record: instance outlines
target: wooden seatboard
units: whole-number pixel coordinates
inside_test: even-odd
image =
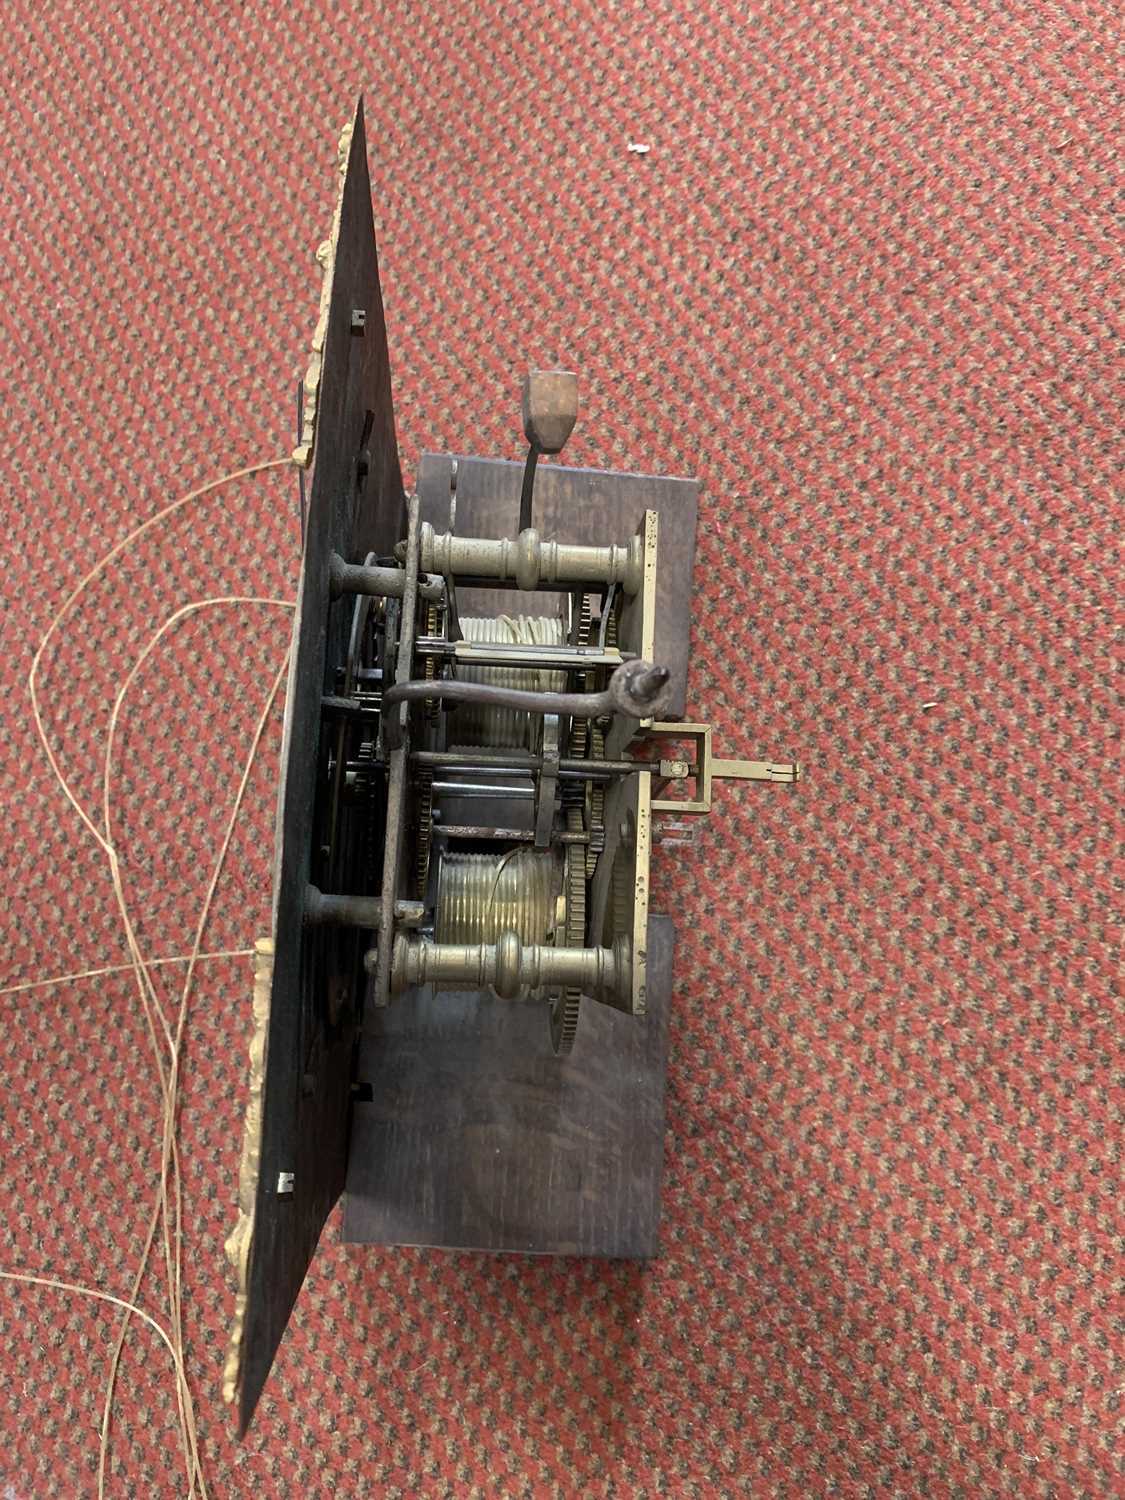
[[[545,1006],[499,1000],[489,994],[412,991],[367,1018],[357,1073],[372,1097],[355,1105],[342,1230],[344,1241],[456,1249],[645,1258],[657,1253],[663,1150],[665,1074],[674,931],[670,917],[652,916],[648,933],[648,1014],[638,1019],[585,999],[573,1052],[562,1059],[552,1053]]]

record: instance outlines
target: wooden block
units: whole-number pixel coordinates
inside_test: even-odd
[[[371,1085],[372,1100],[354,1107],[343,1226],[344,1241],[457,1249],[643,1258],[657,1253],[663,1150],[665,1075],[673,941],[672,919],[655,915],[649,922],[647,1017],[638,1019],[584,1000],[574,1051],[563,1059],[552,1054],[545,1007],[502,1002],[488,995],[412,992],[365,1021],[358,1077]]]

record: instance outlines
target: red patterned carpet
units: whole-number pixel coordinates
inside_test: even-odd
[[[700,476],[703,489],[691,703],[729,754],[800,756],[808,777],[798,790],[726,786],[691,848],[661,853],[656,890],[678,921],[662,1258],[648,1267],[344,1249],[329,1227],[249,1440],[238,1446],[217,1393],[233,1293],[221,1246],[233,1216],[251,984],[246,957],[207,963],[191,1002],[183,1109],[188,1355],[211,1496],[1093,1496],[1122,1494],[1122,1022],[1119,993],[1121,353],[1121,25],[1110,3],[641,5],[304,7],[17,4],[3,18],[5,601],[1,666],[5,986],[126,958],[104,854],[64,799],[33,734],[26,673],[55,609],[98,555],[195,482],[288,450],[320,280],[312,254],[332,211],[336,132],[365,89],[401,448],[409,475],[423,446],[519,456],[518,381],[527,364],[564,362],[582,371],[582,414],[567,461]],[[124,973],[0,996],[0,1266],[127,1295],[148,1224],[159,1151],[157,1085],[135,982]],[[286,646],[289,615],[267,605],[215,608],[184,619],[140,671],[124,707],[110,815],[144,952],[182,954],[190,940],[254,725]],[[287,472],[240,484],[157,527],[113,565],[61,631],[42,667],[46,724],[81,803],[98,812],[107,717],[120,682],[151,632],[181,604],[210,595],[292,598],[299,556],[295,482]],[[117,1311],[71,1294],[0,1283],[0,1494],[7,1500],[95,1494],[98,1436]],[[147,1498],[185,1492],[171,1361],[152,1331],[137,1325],[125,1348],[106,1493]],[[278,721],[272,721],[205,945],[240,950],[266,930]],[[163,1279],[153,1271],[141,1301],[163,1318]],[[184,971],[160,970],[171,1014]]]

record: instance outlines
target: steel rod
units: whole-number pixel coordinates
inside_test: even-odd
[[[501,840],[509,842],[530,844],[534,842],[534,832],[529,829],[500,828],[480,825],[461,825],[434,823],[431,836],[463,841],[472,840]],[[571,844],[588,845],[590,841],[589,833],[565,830],[561,831],[555,830],[552,835],[552,844],[567,845]]]
[[[380,897],[343,894],[323,893],[315,886],[310,885],[306,887],[304,913],[304,920],[307,925],[342,925],[374,930],[378,929],[382,922],[382,902]]]
[[[521,786],[435,781],[432,787],[434,793],[470,798],[478,798],[493,797],[508,800],[532,800],[535,794],[533,786]]]
[[[532,666],[538,669],[588,669],[603,666],[614,668],[623,661],[633,659],[636,653],[619,651],[615,648],[603,651],[598,648],[561,645],[504,644],[497,642],[480,643],[449,640],[443,637],[430,636],[418,638],[415,643],[415,654],[429,657],[434,657],[474,666]]]
[[[464,770],[484,768],[490,771],[517,770],[536,771],[540,769],[540,759],[533,754],[516,751],[501,754],[473,751],[434,751],[418,750],[411,753],[411,760],[418,765],[435,768]],[[628,759],[590,761],[571,757],[561,757],[559,764],[560,772],[598,779],[652,769],[655,763]]]
[[[403,598],[406,587],[406,571],[400,568],[349,563],[337,553],[332,553],[329,562],[330,592],[334,598],[346,593],[384,597]],[[419,575],[417,589],[418,595],[428,600],[438,600],[443,596],[444,587],[442,579],[431,575]]]

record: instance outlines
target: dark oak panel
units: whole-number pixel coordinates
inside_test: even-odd
[[[648,1017],[638,1020],[585,1000],[574,1051],[567,1059],[552,1054],[544,1008],[503,1002],[486,995],[408,993],[366,1020],[358,1077],[371,1085],[372,1101],[355,1105],[342,1237],[347,1241],[515,1252],[645,1257],[657,1253],[663,1149],[665,1072],[674,926],[668,917],[653,916],[648,927]]]
[[[349,1092],[359,1021],[357,995],[330,1022],[322,993],[330,975],[345,971],[350,956],[320,940],[312,953],[302,925],[302,900],[309,873],[321,720],[319,700],[346,648],[354,603],[347,599],[329,603],[328,560],[333,549],[354,562],[371,550],[388,551],[403,532],[403,493],[396,442],[361,104],[356,117],[346,173],[321,387],[318,433],[286,706],[274,886],[274,967],[264,1085],[260,1170],[250,1262],[239,1418],[242,1431],[248,1425],[328,1214],[343,1188],[347,1153]],[[278,1173],[294,1173],[292,1194],[277,1193]],[[352,333],[352,309],[367,313],[363,336]]]

